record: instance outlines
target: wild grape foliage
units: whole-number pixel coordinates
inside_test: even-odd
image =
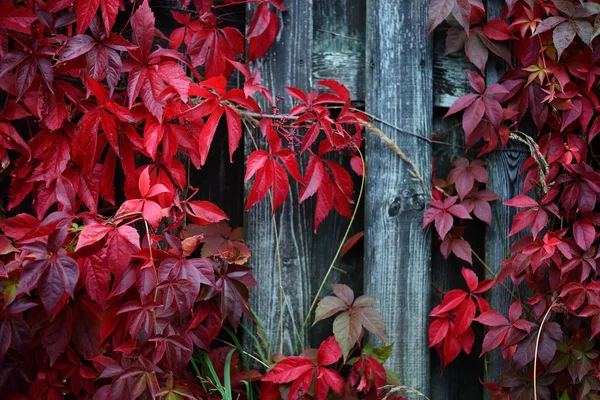
[[[442,243],[440,248],[447,258],[451,253],[472,265],[471,245],[462,238],[464,228],[460,222],[474,217],[508,233],[509,237],[522,233],[510,248],[508,257],[499,267],[494,279],[480,281],[472,270],[463,267],[462,273],[468,290],[454,289],[444,294],[440,304],[431,311],[429,342],[440,355],[444,368],[462,352],[470,353],[475,345],[474,322],[488,328],[481,344],[474,347],[482,356],[491,351],[500,351],[507,367],[497,382],[485,382],[486,386],[497,399],[600,399],[600,354],[597,339],[600,329],[600,277],[597,264],[599,215],[595,204],[600,197],[600,178],[594,140],[600,131],[600,106],[597,89],[600,54],[600,3],[595,1],[548,0],[507,0],[500,18],[487,20],[485,7],[480,0],[431,0],[429,10],[430,32],[446,20],[446,49],[448,53],[464,49],[467,59],[476,67],[465,72],[474,93],[461,96],[450,108],[447,115],[462,113],[462,126],[472,159],[462,158],[456,160],[447,180],[434,180],[435,191],[424,219],[424,225],[433,224]],[[520,194],[511,199],[502,199],[506,206],[519,208],[510,227],[499,227],[492,222],[490,203],[500,197],[486,189],[488,178],[484,155],[506,147],[510,140],[519,142],[531,155],[521,170],[525,180]],[[500,310],[492,310],[482,295],[489,290],[509,290],[514,299],[506,317]],[[508,70],[497,83],[484,81],[489,57],[499,57],[505,60]],[[527,288],[525,298],[501,285],[509,278],[517,288]]]
[[[265,56],[279,33],[281,13],[288,12],[281,0],[220,1],[206,0],[181,0],[179,9],[159,14],[176,25],[168,37],[156,28],[157,13],[146,0],[128,1],[117,0],[0,0],[0,170],[8,195],[0,228],[0,382],[3,399],[140,399],[221,399],[209,372],[190,367],[194,349],[202,349],[221,380],[226,379],[237,398],[247,398],[246,384],[263,379],[261,398],[378,398],[387,375],[381,364],[389,355],[389,348],[362,347],[363,327],[385,339],[382,320],[368,297],[355,297],[347,287],[334,287],[337,297],[325,298],[317,310],[319,320],[337,313],[333,336],[317,350],[306,350],[301,356],[267,356],[268,373],[242,368],[243,353],[232,356],[219,337],[223,329],[238,329],[242,316],[252,317],[248,301],[249,290],[257,285],[248,262],[251,250],[244,244],[242,229],[228,227],[226,214],[216,204],[196,199],[199,189],[189,186],[189,176],[204,166],[216,135],[226,134],[231,162],[245,130],[260,145],[248,157],[245,180],[253,180],[246,209],[261,201],[271,201],[273,213],[287,200],[291,179],[301,185],[299,203],[316,196],[315,231],[332,209],[349,218],[356,194],[352,174],[362,175],[364,169],[359,151],[365,117],[351,106],[349,91],[337,81],[318,81],[321,92],[288,87],[287,94],[297,105],[283,113],[278,102],[286,93],[271,93],[261,82],[258,59]],[[237,4],[256,3],[247,32],[243,33],[219,12]],[[232,76],[244,76],[243,88],[234,87]],[[344,165],[332,160],[331,153],[344,155]]]

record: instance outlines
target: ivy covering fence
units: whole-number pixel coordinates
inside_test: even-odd
[[[600,128],[597,77],[600,73],[600,1],[555,0],[0,0],[0,397],[10,399],[316,399],[413,399],[600,400],[600,285],[597,268],[600,183],[597,138]]]

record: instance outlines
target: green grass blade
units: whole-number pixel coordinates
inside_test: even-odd
[[[217,387],[217,391],[218,390],[225,400],[232,400],[231,397],[226,397],[226,394],[225,389],[221,383],[216,372],[212,363],[208,355],[209,354],[205,352],[203,353],[204,363],[208,370],[210,377],[213,382]]]
[[[224,385],[226,397],[227,400],[233,400],[231,384],[231,375],[230,377],[231,369],[231,362],[233,354],[237,349],[233,348],[234,349],[231,349],[227,355],[225,363],[224,378]]]

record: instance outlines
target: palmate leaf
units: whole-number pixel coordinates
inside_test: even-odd
[[[360,296],[355,299],[352,289],[346,285],[338,284],[332,285],[335,296],[326,296],[318,303],[315,313],[315,323],[339,313],[340,313],[335,319],[333,325],[334,334],[342,350],[345,360],[363,334],[363,328],[376,335],[385,341],[389,341],[385,335],[384,323],[380,313],[371,307],[376,304],[372,298],[365,296]]]
[[[249,303],[249,289],[258,285],[258,283],[251,274],[251,268],[242,265],[230,264],[224,261],[219,261],[215,267],[215,286],[219,292],[219,305],[222,313],[229,321],[236,330],[243,314],[250,318],[252,316]]]
[[[326,367],[338,361],[342,355],[342,351],[335,337],[329,337],[321,343],[315,359],[307,354],[315,355],[313,351],[306,351],[307,356],[295,356],[287,357],[277,363],[262,379],[261,398],[270,399],[277,399],[279,395],[279,386],[274,384],[282,384],[291,383],[289,400],[298,400],[311,392],[313,400],[325,400],[331,390],[341,395],[344,390],[344,380],[337,371]],[[314,386],[311,385],[314,380]]]
[[[23,272],[17,293],[27,293],[37,286],[40,296],[41,302],[52,320],[64,305],[68,297],[73,298],[75,287],[79,278],[79,267],[74,259],[66,255],[66,251],[61,248],[54,254],[44,243],[38,242],[27,246],[23,249],[33,258],[23,264]]]

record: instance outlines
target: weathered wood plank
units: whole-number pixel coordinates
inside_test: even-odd
[[[481,400],[483,391],[479,380],[483,375],[483,359],[479,358],[479,351],[475,349],[468,355],[462,354],[442,371],[440,359],[435,351],[431,351],[431,399],[458,400],[468,399]],[[465,156],[464,143],[464,134],[462,129],[453,129],[461,120],[461,116],[453,116],[442,120],[445,110],[438,109],[434,111],[433,123],[434,131],[438,133],[446,133],[439,139],[452,145],[433,144],[433,152],[437,178],[446,179],[449,171],[452,167],[452,163],[456,158]],[[436,289],[446,292],[453,289],[462,288],[466,289],[466,285],[461,274],[461,268],[465,266],[475,271],[482,280],[484,277],[483,267],[476,262],[472,267],[452,254],[446,261],[440,250],[440,240],[436,237],[432,242],[432,266],[431,277],[434,287],[431,297],[433,306],[440,304],[441,298]],[[478,254],[483,254],[484,240],[482,233],[485,229],[485,224],[476,220],[464,221],[465,231],[465,238]]]
[[[312,74],[315,82],[322,79],[335,79],[346,85],[349,89],[353,100],[364,101],[365,65],[364,59],[365,45],[365,14],[366,0],[322,0],[314,2],[314,35],[312,64],[313,68]]]
[[[246,240],[252,251],[251,263],[254,267],[254,275],[261,284],[260,289],[251,292],[251,306],[264,322],[264,333],[271,343],[274,351],[280,351],[281,345],[284,354],[291,354],[298,332],[310,304],[310,251],[313,240],[313,215],[309,204],[297,205],[299,187],[295,182],[291,182],[292,189],[287,201],[276,215],[280,247],[280,260],[277,254],[276,237],[271,215],[271,207],[269,201],[264,201],[255,206],[245,214],[244,225],[246,229]],[[291,11],[283,14],[281,18],[281,30],[274,45],[258,66],[262,74],[263,82],[272,92],[274,96],[285,95],[284,86],[289,85],[298,87],[305,90],[310,88],[312,74],[313,6],[311,0],[288,0],[285,5]],[[279,265],[281,269],[281,281],[285,294],[283,326],[283,341],[280,340],[280,282]],[[245,132],[246,155],[255,150],[251,134],[260,143],[260,133]],[[279,105],[283,112],[289,110],[291,102],[283,100]],[[299,346],[306,348],[310,338],[305,334]],[[252,15],[252,6],[250,6],[248,15]],[[247,184],[246,195],[250,188]]]
[[[523,176],[519,174],[519,170],[528,157],[523,148],[510,143],[505,151],[494,153],[487,159],[490,183],[488,188],[502,197],[492,206],[493,222],[492,227],[486,230],[485,260],[492,270],[499,272],[501,268],[500,263],[506,258],[508,249],[521,235],[516,235],[510,238],[506,238],[511,226],[512,220],[518,211],[514,208],[502,205],[501,202],[506,201],[519,194],[523,183]],[[506,314],[510,305],[514,300],[503,287],[498,287],[490,292],[488,299],[493,310]],[[485,379],[496,380],[504,369],[504,362],[498,350],[487,354],[486,358],[488,365],[488,375]],[[509,288],[514,291],[512,284],[509,279],[505,282]]]
[[[402,384],[429,394],[430,375],[427,336],[428,314],[430,310],[430,285],[431,251],[430,233],[420,229],[427,196],[427,190],[412,177],[406,164],[374,135],[366,135],[367,170],[367,195],[365,207],[365,292],[376,299],[385,321],[389,338],[395,345],[387,366],[398,373]],[[366,110],[405,130],[425,136],[430,134],[432,126],[432,51],[431,40],[425,38],[428,2],[421,1],[369,0],[367,4],[366,73],[367,81]],[[412,159],[425,182],[429,182],[431,171],[431,147],[421,139],[400,133],[382,125],[381,129]]]
[[[314,33],[313,50],[313,81],[320,79],[336,79],[349,86],[353,99],[364,100],[364,75],[365,61],[364,57],[365,15],[366,0],[324,0],[314,2],[313,15],[313,29]],[[349,220],[332,211],[320,227],[310,252],[311,264],[311,281],[312,295],[315,295],[327,271],[329,265],[346,230]],[[343,283],[349,285],[357,294],[362,293],[363,287],[362,279],[356,279],[363,276],[363,246],[356,246],[355,250],[338,260],[336,267],[346,272],[344,273],[335,270],[330,274],[325,291],[320,295],[323,297],[331,292],[329,284],[334,283]],[[328,55],[339,58],[341,54],[352,55],[359,70],[352,65],[341,65],[329,64],[331,75],[323,75],[315,69],[317,57],[326,64]],[[323,340],[332,334],[332,318],[315,325],[311,330],[311,347],[318,347]],[[362,210],[359,211],[351,229],[350,235],[363,230]],[[335,155],[333,160],[349,168],[349,158]],[[360,187],[360,179],[356,178],[355,187]],[[350,74],[355,81],[346,79]],[[334,36],[330,32],[337,32]],[[361,202],[360,207],[365,203]]]
[[[464,52],[460,51],[445,55],[445,32],[438,30],[433,33],[433,75],[434,107],[441,107],[448,108],[455,100],[464,95],[472,91],[465,78],[465,69],[473,69],[473,67],[466,62]]]
[[[500,263],[506,258],[508,249],[521,235],[517,235],[510,238],[506,238],[511,226],[512,220],[518,211],[513,207],[504,206],[500,203],[520,194],[523,182],[523,176],[519,175],[519,170],[528,157],[522,146],[510,142],[506,150],[514,149],[514,152],[506,151],[493,153],[487,158],[490,182],[489,189],[501,196],[500,200],[492,205],[493,221],[492,227],[487,229],[486,234],[485,261],[495,273],[500,271]],[[493,310],[506,314],[510,305],[514,300],[504,288],[498,287],[490,292],[488,300]],[[484,380],[497,381],[501,373],[505,368],[505,364],[498,350],[485,355],[488,368],[488,373]],[[505,63],[492,56],[488,65],[486,80],[488,85],[496,82],[506,70]],[[489,0],[487,5],[488,19],[495,18],[501,16],[503,1],[497,0]],[[512,284],[509,279],[505,282],[509,288],[514,291]]]

